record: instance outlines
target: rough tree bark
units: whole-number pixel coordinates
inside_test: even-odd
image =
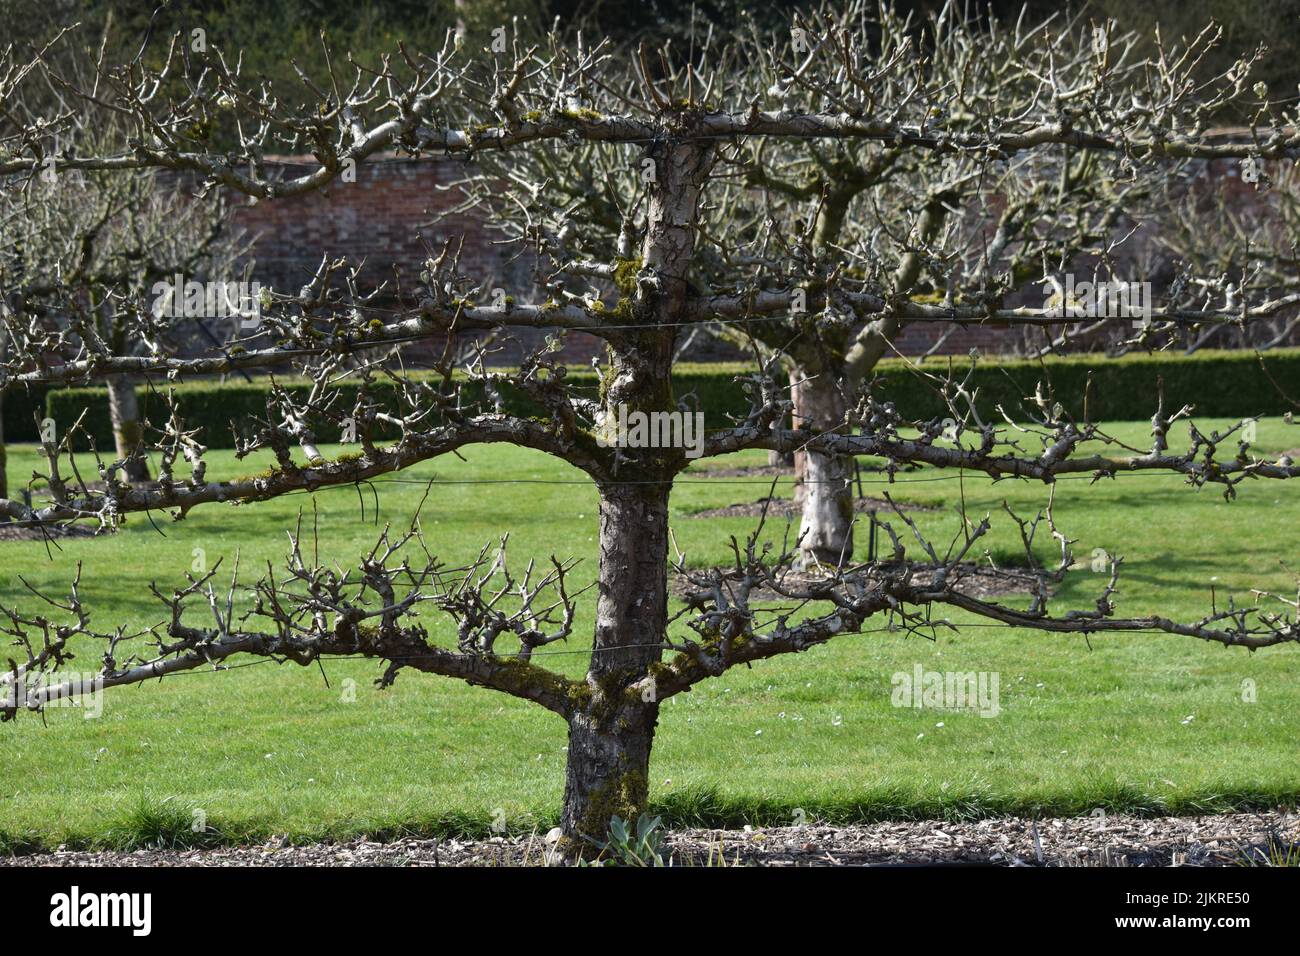
[[[0,391],[0,498],[8,498],[7,475],[7,456],[4,427],[4,401],[5,395],[4,391]],[[7,355],[7,332],[4,327],[0,327],[0,363],[3,363]],[[7,521],[7,516],[0,516],[0,521]],[[1,312],[4,307],[0,307]]]
[[[806,562],[814,561],[837,566],[852,559],[854,498],[852,487],[854,461],[852,457],[808,450],[795,452],[796,502],[802,505],[800,532],[800,549]],[[833,431],[843,426],[846,410],[844,396],[840,389],[838,376],[818,375],[804,378],[792,386],[795,428],[807,427],[820,431]]]
[[[683,453],[679,448],[620,448],[617,476],[601,485],[599,594],[592,660],[586,678],[588,691],[569,718],[569,745],[561,828],[568,839],[603,838],[613,814],[633,821],[646,807],[649,761],[659,706],[654,694],[630,689],[661,660],[667,614],[668,505],[672,476]],[[688,292],[687,272],[694,252],[699,196],[713,155],[710,148],[694,143],[663,143],[651,148],[654,170],[639,274],[620,281],[620,294],[631,302],[639,321],[656,326],[635,331],[611,349],[612,366],[603,397],[606,415],[617,415],[620,404],[632,411],[665,411],[673,409],[671,374],[677,327],[685,315]]]
[[[854,507],[853,483],[854,463],[852,457],[799,451],[796,455],[796,500],[802,504],[800,549],[805,563],[838,564],[852,559]],[[903,326],[898,316],[888,314],[865,327],[845,353],[830,349],[820,360],[819,368],[803,369],[805,380],[791,387],[796,419],[820,431],[832,430],[844,422],[847,396],[856,395]],[[853,193],[844,191],[823,205],[816,236],[822,249],[836,240]],[[949,195],[945,190],[933,194],[919,215],[913,233],[919,243],[931,242],[941,225]],[[893,277],[894,291],[901,296],[910,292],[920,277],[924,258],[913,250],[904,256]]]
[[[628,683],[644,675],[660,657],[666,622],[668,531],[668,484],[610,486],[601,489],[599,590],[593,656],[586,680],[590,695],[570,718],[568,759],[561,828],[570,836],[603,837],[613,814],[632,820],[644,809],[648,793],[649,759],[659,708],[654,696],[626,690]]]
[[[126,462],[125,471],[127,479],[131,481],[147,481],[150,477],[147,460],[143,453],[143,431],[141,426],[137,397],[132,383],[127,376],[113,375],[106,380],[116,457]]]

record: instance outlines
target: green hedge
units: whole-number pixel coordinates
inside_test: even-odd
[[[1168,411],[1192,403],[1201,416],[1232,417],[1277,414],[1293,409],[1277,386],[1300,398],[1300,349],[1270,351],[1264,358],[1270,375],[1265,375],[1252,352],[1205,352],[1192,355],[1135,355],[1112,359],[1096,355],[1067,356],[1043,361],[982,359],[973,380],[982,416],[994,417],[999,403],[1016,419],[1039,381],[1051,381],[1056,401],[1081,418],[1089,375],[1088,414],[1092,420],[1148,419],[1154,410],[1157,379],[1163,377]],[[194,382],[175,386],[188,427],[201,427],[200,440],[210,447],[233,447],[231,421],[244,433],[253,429],[255,418],[266,416],[266,382],[234,383]],[[745,365],[683,365],[674,374],[676,394],[705,412],[708,427],[723,427],[749,407],[734,376],[750,371]],[[943,416],[946,410],[931,384],[900,360],[882,362],[875,394],[894,403],[910,420]],[[50,390],[46,396],[46,414],[65,427],[87,409],[85,424],[101,448],[112,446],[106,393],[101,389]],[[11,442],[36,440],[30,410],[6,397],[6,434]],[[570,369],[568,378],[583,394],[596,397],[599,382],[593,368]],[[143,414],[159,422],[165,414],[161,400],[150,388],[137,389]],[[540,410],[520,394],[503,395],[508,411],[535,415]],[[344,383],[337,409],[350,409],[357,386]],[[931,359],[921,367],[930,374],[944,374],[949,362]],[[386,405],[391,385],[373,386],[374,399]],[[955,375],[960,377],[970,363],[965,357],[951,360]],[[298,396],[306,396],[308,385],[295,381],[284,386]],[[324,442],[336,441],[339,435],[322,428],[317,437]]]
[[[37,421],[45,416],[48,389],[44,387],[20,387],[3,395],[3,435],[7,442],[37,442],[39,433]]]
[[[1050,381],[1056,401],[1077,417],[1083,417],[1085,392],[1088,417],[1092,420],[1147,420],[1155,410],[1158,380],[1163,379],[1167,412],[1191,403],[1199,416],[1228,417],[1279,414],[1296,409],[1278,388],[1300,402],[1300,348],[1265,352],[1266,375],[1254,353],[1238,351],[1197,352],[1190,356],[1180,354],[1132,355],[1112,359],[1101,355],[1081,355],[1047,359],[1042,362],[982,359],[972,383],[979,389],[977,404],[983,416],[995,415],[998,403],[1014,418],[1021,418],[1020,409],[1028,407],[1038,381]],[[882,370],[885,381],[878,394],[896,403],[909,419],[941,416],[945,409],[930,385],[895,362]],[[946,370],[946,361],[930,361],[921,367],[932,374]],[[952,359],[957,373],[969,366],[969,359]]]
[[[255,431],[257,419],[266,419],[268,383],[263,380],[255,382],[194,382],[175,385],[177,400],[187,427],[201,429],[198,440],[213,448],[234,447],[232,421],[242,435]],[[743,415],[748,407],[740,386],[734,382],[735,375],[744,370],[738,365],[697,365],[680,368],[673,376],[677,395],[705,413],[709,427],[722,427],[732,422],[728,415]],[[83,425],[100,448],[111,448],[112,436],[106,391],[93,388],[50,390],[46,400],[46,414],[65,429],[85,412]],[[168,415],[162,395],[145,386],[136,387],[142,416],[160,424]],[[595,399],[599,393],[599,379],[594,369],[588,367],[570,370],[567,377],[579,395]],[[521,393],[507,390],[502,393],[503,407],[512,414],[539,415],[543,410]],[[352,408],[358,387],[356,383],[340,383],[333,408],[344,414]],[[381,382],[371,384],[371,400],[383,406],[396,408],[393,385]],[[310,393],[309,383],[285,380],[279,383],[296,398],[303,399]],[[464,399],[471,403],[484,401],[480,385],[469,382],[464,391]],[[325,426],[317,428],[318,441],[333,442],[339,439],[339,429]],[[376,431],[380,440],[396,438],[396,431]]]

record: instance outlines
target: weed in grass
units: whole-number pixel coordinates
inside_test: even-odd
[[[106,828],[102,842],[104,848],[128,852],[139,850],[188,849],[217,845],[224,841],[219,830],[211,825],[202,811],[173,796],[158,798],[146,793],[140,795],[136,802]]]

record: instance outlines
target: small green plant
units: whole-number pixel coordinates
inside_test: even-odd
[[[629,831],[627,822],[617,815],[612,818],[609,827],[609,839],[603,842],[593,841],[601,852],[595,861],[583,861],[581,865],[660,867],[671,865],[671,857],[665,858],[662,849],[662,818],[643,813],[637,820],[635,834]]]
[[[1243,853],[1239,861],[1239,865],[1250,867],[1300,867],[1300,844],[1281,839],[1275,834],[1271,834],[1263,847],[1252,847]]]
[[[738,867],[742,865],[740,851],[736,850],[733,858],[729,861],[726,856],[722,838],[720,834],[716,844],[710,842],[707,855],[702,865],[707,868],[719,868]]]

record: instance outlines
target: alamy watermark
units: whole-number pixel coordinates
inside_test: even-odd
[[[48,674],[34,671],[0,683],[0,709],[8,710],[62,708],[80,708],[85,719],[95,719],[103,714],[103,674],[59,671],[54,682]]]
[[[115,927],[129,928],[136,937],[149,936],[151,931],[152,895],[148,892],[83,892],[78,885],[72,885],[68,893],[54,893],[50,899],[50,926],[58,928],[92,928]]]
[[[598,420],[594,437],[601,447],[639,448],[683,448],[687,458],[699,458],[703,454],[704,432],[704,412],[664,411],[647,412],[629,409],[625,404],[618,404],[615,415],[605,411]]]
[[[981,717],[990,718],[997,717],[1000,712],[1000,672],[978,672],[928,671],[918,662],[911,673],[902,671],[894,673],[891,680],[893,687],[891,702],[894,707],[926,708],[944,710],[975,710]]]
[[[1133,318],[1135,327],[1149,325],[1152,309],[1151,283],[1114,280],[1076,282],[1074,274],[1065,274],[1064,284],[1049,276],[1045,281],[1043,291],[1046,298],[1046,315],[1067,318]]]
[[[211,281],[187,280],[179,273],[169,279],[157,281],[150,290],[153,297],[152,312],[155,317],[186,318],[238,318],[241,330],[253,330],[261,325],[263,306],[268,304],[269,296],[258,281]]]

